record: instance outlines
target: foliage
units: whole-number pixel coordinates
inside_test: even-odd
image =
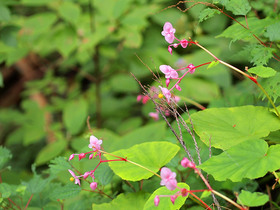
[[[110,0],[104,1],[82,0],[9,0],[0,0],[0,142],[0,202],[1,208],[80,209],[191,209],[217,205],[210,192],[214,193],[222,207],[230,209],[252,207],[279,208],[279,154],[280,123],[279,118],[280,92],[279,53],[280,39],[279,2],[272,0],[238,0],[174,1]],[[172,176],[176,175],[176,190],[168,190],[168,184],[162,184],[163,177],[162,170],[164,166],[170,168]],[[91,134],[102,141],[101,149],[88,148]],[[159,65],[169,65],[172,71],[178,72],[178,78],[161,71]],[[80,180],[81,186],[69,182],[69,178]],[[154,199],[161,195],[159,204]],[[175,177],[171,178],[165,182],[174,181]],[[202,179],[207,175],[209,182]],[[69,173],[69,168],[75,175]]]

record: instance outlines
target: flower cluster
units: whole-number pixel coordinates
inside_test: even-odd
[[[80,160],[86,157],[87,154],[89,154],[89,159],[92,159],[95,153],[95,157],[99,156],[99,157],[101,161],[101,155],[99,150],[101,149],[102,140],[100,140],[94,136],[92,134],[90,137],[90,143],[88,146],[92,151],[85,153],[75,154],[71,154],[69,158],[69,162],[70,161],[76,156],[78,156],[79,160]],[[95,176],[94,178],[94,173],[97,167],[94,170],[88,171],[78,176],[71,170],[70,169],[68,170],[69,172],[72,176],[69,180],[74,181],[75,179],[75,184],[79,184],[80,186],[80,179],[84,179],[85,180],[90,176],[92,179],[90,186],[91,189],[94,190],[97,188],[97,182],[94,182]]]
[[[171,66],[167,65],[161,65],[159,68],[161,72],[165,75],[167,88],[160,87],[163,95],[166,99],[169,104],[171,101],[171,96],[172,96],[171,92],[174,88],[180,91],[181,91],[181,86],[180,88],[179,84],[181,81],[188,73],[192,74],[195,72],[196,68],[193,64],[189,64],[188,66],[178,69],[174,70]],[[165,39],[170,45],[168,46],[168,50],[171,55],[172,53],[172,47],[176,48],[180,45],[184,48],[186,48],[190,42],[185,39],[180,40],[175,37],[176,28],[175,30],[170,22],[166,22],[163,27],[163,31],[161,33],[165,38]],[[170,79],[177,80],[174,86],[170,89],[168,89],[168,87],[170,83]],[[188,70],[182,75],[184,76],[179,77],[178,72],[178,71],[185,70],[186,69]],[[175,39],[176,40],[180,43],[173,43]]]
[[[169,168],[165,167],[164,166],[161,170],[160,177],[161,175],[161,180],[160,185],[166,186],[166,188],[172,191],[176,189],[176,188],[180,190],[175,193],[176,194],[170,195],[156,195],[154,199],[154,202],[155,206],[158,206],[160,201],[160,197],[170,197],[171,202],[174,204],[176,199],[180,196],[184,197],[188,195],[189,191],[187,189],[178,187],[176,177],[176,173],[171,171]],[[184,157],[182,161],[181,160],[181,165],[186,168],[188,167],[191,168],[195,169],[196,167],[195,163],[194,163],[190,161],[186,158]]]

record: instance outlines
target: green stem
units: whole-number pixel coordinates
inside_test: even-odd
[[[212,189],[211,192],[222,198],[238,208],[244,210],[242,209],[247,209],[243,207],[238,204],[222,194]]]
[[[208,50],[196,42],[194,42],[194,44],[202,49],[209,54],[216,60],[217,60],[222,64],[228,67],[241,74],[245,76],[255,83],[261,90],[266,96],[273,107],[274,108],[277,115],[280,119],[280,115],[274,103],[268,94],[265,90],[257,81],[254,77],[252,77],[239,69],[219,59],[213,54]]]
[[[180,95],[178,95],[181,99],[197,107],[202,110],[207,109],[205,107],[191,99],[188,98]]]

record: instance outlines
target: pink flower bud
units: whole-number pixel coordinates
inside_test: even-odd
[[[168,51],[172,56],[172,49],[169,45],[168,47]]]
[[[149,115],[151,117],[156,121],[159,120],[159,116],[158,112],[150,112]]]
[[[176,195],[172,195],[170,198],[172,203],[174,204],[177,197]]]
[[[69,161],[73,159],[75,155],[76,154],[71,154],[69,158]]]
[[[177,84],[176,83],[175,88],[180,91],[181,91],[181,87]]]
[[[186,67],[189,68],[189,73],[193,74],[195,71],[196,70],[194,65],[192,64],[190,64]]]
[[[138,95],[137,98],[138,103],[140,100],[141,102],[141,100],[143,96],[144,95]]]
[[[183,41],[182,39],[180,43],[182,47],[185,48],[188,46],[188,41],[185,39],[183,39]]]
[[[183,197],[184,197],[188,195],[188,190],[185,188],[184,187],[181,191],[182,198]]]
[[[83,176],[84,180],[85,179],[89,176],[90,172],[85,172]]]
[[[189,160],[185,157],[184,157],[181,162],[181,165],[186,168],[188,167],[191,168],[196,168],[195,164]]]
[[[160,201],[159,196],[155,196],[154,201],[155,206],[158,206]]]
[[[92,159],[94,154],[90,154],[89,156],[89,160]]]
[[[170,79],[166,79],[166,86],[168,87],[170,83]]]
[[[97,187],[97,182],[93,182],[90,184],[90,188],[94,191]]]
[[[149,96],[147,95],[143,97],[142,102],[144,104],[146,104],[149,99]]]
[[[79,153],[79,160],[80,160],[86,157],[85,153],[81,153],[80,155]]]

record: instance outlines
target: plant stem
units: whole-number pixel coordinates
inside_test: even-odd
[[[280,115],[274,103],[268,94],[265,90],[257,81],[254,77],[252,77],[239,69],[219,59],[213,54],[208,50],[196,42],[190,42],[202,49],[209,54],[215,59],[219,61],[222,64],[228,67],[241,74],[245,76],[255,83],[261,90],[266,96],[273,107],[274,108],[277,115],[280,119]]]
[[[227,201],[238,208],[242,210],[247,209],[243,207],[238,204],[222,194],[212,189],[211,192],[213,192],[213,193]]]

